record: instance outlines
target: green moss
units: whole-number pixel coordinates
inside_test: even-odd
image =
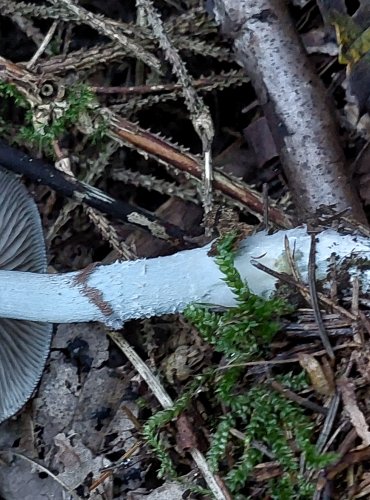
[[[67,89],[61,106],[58,102],[50,103],[49,116],[46,116],[39,124],[31,112],[27,115],[26,124],[21,130],[21,134],[23,138],[42,147],[46,147],[56,140],[60,139],[67,131],[73,127],[83,119],[84,115],[89,116],[89,111],[95,100],[94,95],[88,87],[82,84],[78,84]]]
[[[18,91],[17,87],[13,84],[1,81],[0,82],[0,96],[4,98],[11,98],[17,106],[24,108],[29,108],[29,105],[25,97]]]
[[[40,119],[39,115],[40,109],[31,107],[25,97],[17,90],[16,85],[0,82],[0,95],[6,100],[8,100],[17,106],[25,109],[24,121],[23,125],[15,125],[18,131],[15,140],[16,142],[25,141],[42,149],[48,154],[52,154],[52,142],[60,139],[70,130],[75,127],[77,123],[82,124],[85,120],[91,129],[88,134],[91,141],[95,144],[100,143],[106,134],[107,129],[107,125],[102,117],[95,117],[93,112],[95,105],[95,96],[91,90],[85,85],[81,84],[77,84],[67,89],[63,101],[54,101],[46,102]]]
[[[248,383],[245,379],[245,363],[263,358],[268,354],[271,341],[280,328],[279,318],[292,309],[283,300],[275,298],[268,300],[253,295],[240,277],[234,266],[236,235],[228,235],[220,241],[216,260],[225,277],[226,282],[237,296],[237,305],[222,312],[215,312],[204,306],[190,305],[185,312],[185,316],[198,330],[201,335],[223,359],[222,368],[212,367],[207,370],[207,386],[212,397],[212,411],[209,417],[214,429],[207,456],[208,462],[213,471],[222,475],[234,498],[246,498],[245,491],[255,466],[265,459],[263,453],[253,445],[256,441],[268,449],[280,466],[282,473],[280,477],[269,481],[267,487],[272,498],[303,499],[312,497],[314,486],[307,479],[307,472],[321,468],[334,459],[332,454],[322,455],[318,454],[313,443],[313,423],[302,408],[273,390],[264,378],[254,379]],[[151,445],[162,427],[184,410],[196,391],[196,380],[170,411],[160,412],[151,417],[145,427],[145,437]],[[302,372],[297,374],[288,373],[275,378],[290,390],[300,391],[307,386],[306,375]],[[235,438],[231,431],[235,427],[245,439]],[[163,459],[163,446],[158,456]],[[164,460],[165,468],[169,468],[168,460]],[[301,470],[305,462],[305,475]],[[205,379],[201,381],[204,387]]]

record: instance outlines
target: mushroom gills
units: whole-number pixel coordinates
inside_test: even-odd
[[[0,318],[0,423],[19,411],[31,396],[41,377],[50,348],[52,333],[52,325],[48,323],[37,322],[4,318]],[[17,177],[0,167],[0,270],[12,270],[41,273],[46,272],[47,263],[42,225],[36,204],[26,189]]]

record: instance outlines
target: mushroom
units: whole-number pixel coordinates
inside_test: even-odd
[[[0,318],[0,423],[20,410],[32,394],[41,377],[49,351],[52,334],[52,324],[32,321],[6,318]],[[45,273],[47,261],[41,221],[35,203],[21,182],[12,174],[0,168],[0,269],[11,271],[15,270],[24,272]]]
[[[0,168],[0,332],[1,340],[0,361],[0,422],[17,413],[32,394],[41,376],[50,347],[52,331],[51,323],[66,323],[99,321],[111,328],[120,328],[125,321],[135,318],[142,318],[180,312],[190,303],[199,302],[224,306],[235,305],[235,296],[225,283],[224,278],[212,255],[210,244],[202,248],[182,251],[169,256],[114,263],[104,266],[93,264],[80,271],[62,274],[46,274],[46,258],[41,223],[35,204],[22,184],[11,174]],[[241,243],[235,262],[235,266],[252,291],[259,295],[270,295],[275,289],[276,278],[255,267],[255,260],[271,269],[284,272],[287,268],[286,238],[295,250],[296,266],[303,280],[307,280],[311,238],[305,226],[269,235],[263,231],[249,237]],[[356,255],[362,265],[364,259],[370,260],[370,239],[357,235],[341,234],[328,228],[316,236],[316,278],[326,280],[333,252],[340,263],[349,263],[349,273],[357,273]],[[361,284],[363,291],[370,288],[370,270],[361,270]]]

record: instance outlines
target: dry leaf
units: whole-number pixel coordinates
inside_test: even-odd
[[[260,167],[264,166],[269,160],[278,156],[277,149],[265,116],[254,121],[243,130],[244,136],[256,156],[257,165]]]
[[[299,357],[299,361],[302,367],[307,373],[311,381],[312,386],[316,392],[324,396],[329,396],[333,394],[335,389],[333,379],[329,380],[329,378],[324,372],[323,368],[314,356],[300,352]]]
[[[183,451],[186,451],[190,449],[198,447],[196,437],[193,430],[192,426],[188,418],[184,413],[178,417],[176,425],[178,432],[177,431],[176,439],[179,449]]]
[[[363,444],[370,447],[370,434],[367,422],[363,413],[358,406],[354,389],[352,382],[348,378],[343,377],[338,383],[338,387],[341,392],[344,406],[350,418],[352,424],[355,429],[358,436],[363,440]]]

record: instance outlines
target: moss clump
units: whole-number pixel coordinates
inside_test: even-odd
[[[196,327],[203,338],[222,357],[222,370],[217,367],[207,368],[203,376],[193,381],[191,386],[175,404],[173,409],[158,413],[151,417],[145,426],[145,436],[149,443],[160,451],[159,457],[165,465],[161,471],[170,470],[174,475],[174,468],[168,464],[168,457],[158,438],[159,429],[184,410],[200,385],[207,386],[212,397],[212,412],[209,416],[214,428],[207,457],[211,468],[222,475],[234,498],[246,498],[245,492],[255,466],[265,460],[263,449],[267,450],[279,466],[281,472],[278,478],[270,480],[267,487],[269,496],[276,499],[311,498],[314,488],[307,478],[312,470],[321,468],[333,459],[332,455],[318,455],[312,441],[313,423],[302,408],[273,390],[265,379],[245,381],[246,370],[245,363],[260,359],[268,353],[270,343],[280,328],[279,318],[292,309],[283,300],[276,298],[268,300],[253,295],[240,277],[234,265],[236,235],[228,235],[219,242],[216,260],[225,277],[225,281],[236,295],[238,305],[217,313],[207,306],[190,305],[185,312],[186,318]],[[297,392],[307,386],[304,372],[294,375],[289,373],[279,377],[279,382]],[[235,439],[233,429],[238,429],[239,438]],[[224,460],[228,453],[229,461]]]
[[[93,93],[86,85],[80,84],[73,85],[66,89],[62,100],[50,100],[40,107],[33,107],[17,89],[14,84],[0,82],[0,95],[5,101],[4,111],[11,105],[15,105],[25,110],[22,125],[15,125],[17,131],[14,142],[25,141],[44,150],[48,153],[52,153],[52,142],[60,139],[77,124],[90,130],[88,135],[93,144],[100,142],[106,133],[107,125],[101,117],[94,117],[95,97]]]

